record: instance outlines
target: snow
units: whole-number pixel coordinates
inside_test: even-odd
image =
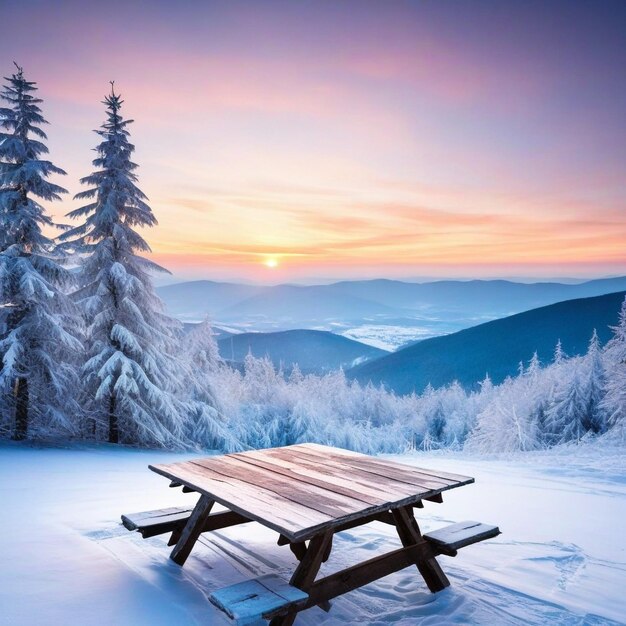
[[[388,351],[394,351],[404,346],[409,343],[441,335],[446,333],[445,329],[434,328],[421,326],[407,326],[375,324],[367,324],[340,332],[340,334],[348,338]]]
[[[204,535],[182,570],[169,559],[164,536],[145,540],[120,526],[119,514],[193,503],[195,495],[168,488],[166,480],[148,470],[147,464],[178,461],[191,455],[102,445],[61,448],[5,443],[0,444],[0,501],[2,505],[2,531],[0,535],[0,623],[13,626],[73,624],[94,625],[226,624],[230,622],[206,598],[211,591],[257,576],[271,573],[287,578],[297,562],[287,547],[276,546],[277,535],[255,523]],[[478,457],[463,453],[415,453],[392,457],[397,461],[474,476],[477,483],[445,493],[443,505],[430,503],[415,512],[424,532],[467,519],[500,525],[500,537],[461,550],[457,558],[439,557],[453,586],[437,595],[430,594],[413,567],[334,600],[330,614],[315,608],[301,614],[296,624],[304,626],[343,624],[394,625],[467,624],[621,624],[625,618],[626,540],[623,530],[626,513],[626,466],[623,447],[612,447],[606,442],[505,456]],[[338,534],[330,561],[323,566],[322,575],[399,546],[391,528],[377,523]]]

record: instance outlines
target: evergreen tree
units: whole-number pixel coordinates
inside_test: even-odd
[[[562,345],[560,338],[559,338],[555,347],[553,363],[556,365],[560,365],[567,357],[567,356],[563,350]]]
[[[86,408],[93,420],[95,432],[106,428],[108,441],[168,445],[181,444],[184,440],[184,422],[189,408],[174,395],[181,387],[182,364],[174,358],[179,324],[166,315],[151,282],[150,271],[167,271],[138,254],[151,251],[148,244],[134,228],[152,226],[157,223],[145,195],[137,186],[136,165],[131,159],[134,150],[128,128],[132,121],[123,119],[120,112],[123,101],[114,91],[112,83],[111,93],[105,97],[106,121],[96,133],[103,139],[96,149],[98,157],[92,162],[97,170],[80,181],[90,189],[77,194],[76,199],[88,199],[89,203],[69,213],[70,218],[86,217],[84,223],[61,235],[67,247],[83,256],[79,277],[80,288],[74,298],[82,309],[87,323],[88,358],[82,370]]]
[[[618,326],[612,327],[614,335],[605,347],[605,370],[606,374],[605,395],[601,402],[600,407],[605,413],[607,421],[607,426],[615,430],[622,438],[626,438],[626,297],[620,310]]]
[[[182,343],[183,353],[187,363],[185,393],[190,409],[186,426],[187,440],[204,448],[234,451],[241,448],[240,443],[228,430],[218,398],[214,383],[218,369],[223,364],[209,319],[205,319],[186,334]]]
[[[586,432],[585,423],[588,418],[588,399],[582,379],[582,363],[580,357],[569,361],[568,372],[562,372],[563,377],[559,382],[554,393],[554,399],[546,414],[546,425],[548,442],[552,444],[564,443],[570,441],[579,441]]]
[[[606,427],[604,416],[604,412],[601,406],[605,383],[604,368],[599,340],[595,328],[589,343],[588,351],[584,359],[583,374],[583,382],[587,403],[586,417],[583,423],[583,427],[587,430],[595,434],[603,432]]]
[[[218,368],[223,362],[221,358],[216,340],[210,322],[207,318],[187,332],[183,339],[182,346],[183,353],[188,362],[188,367],[191,378],[186,385],[187,392],[192,399],[205,403],[211,406],[217,406],[217,395],[213,385],[213,378]]]
[[[43,141],[48,138],[40,126],[46,123],[39,106],[43,101],[35,96],[36,83],[25,79],[22,68],[16,65],[18,71],[9,78],[0,96],[8,105],[0,109],[0,414],[0,426],[8,431],[14,418],[14,439],[25,439],[29,433],[29,428],[36,425],[41,432],[60,427],[71,431],[78,406],[72,401],[72,391],[75,387],[73,360],[81,350],[81,343],[67,330],[71,323],[71,306],[63,291],[70,284],[71,274],[60,264],[62,259],[55,252],[54,242],[42,230],[47,227],[57,227],[38,200],[57,201],[66,190],[48,180],[49,175],[66,173],[41,156],[49,152]]]

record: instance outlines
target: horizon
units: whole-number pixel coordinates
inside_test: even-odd
[[[131,128],[141,189],[147,194],[160,226],[143,232],[154,251],[151,257],[174,273],[172,278],[156,277],[156,283],[202,279],[270,283],[356,280],[382,276],[403,281],[419,275],[438,279],[522,276],[542,282],[556,275],[579,280],[626,273],[624,202],[626,182],[626,37],[622,27],[626,4],[608,1],[597,5],[581,2],[477,2],[455,6],[430,3],[308,3],[184,2],[173,11],[164,0],[152,3],[148,14],[141,3],[109,3],[106,8],[70,1],[57,5],[35,1],[4,7],[5,34],[0,41],[1,75],[10,75],[14,58],[38,86],[48,127],[51,160],[70,173],[57,181],[71,191],[62,203],[44,203],[56,220],[81,204],[70,197],[82,189],[78,180],[91,172],[96,129],[105,118],[101,101],[113,79],[125,102],[121,113],[137,121]],[[124,7],[125,20],[117,20],[115,7]]]
[[[525,284],[549,283],[562,284],[579,284],[599,280],[608,280],[622,278],[620,274],[585,277],[560,277],[498,276],[474,277],[470,276],[420,277],[406,277],[402,278],[381,276],[363,277],[312,277],[308,280],[265,281],[261,280],[231,279],[217,277],[213,278],[188,278],[180,277],[170,274],[165,277],[161,274],[155,281],[156,287],[164,287],[186,283],[193,283],[210,282],[220,284],[245,284],[265,287],[282,286],[320,286],[353,281],[359,282],[388,281],[422,284],[445,281],[462,282],[481,281],[485,282],[496,281],[502,281]]]

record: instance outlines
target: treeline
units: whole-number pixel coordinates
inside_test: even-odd
[[[232,450],[314,441],[369,452],[397,452],[412,448],[464,447],[484,452],[530,450],[602,435],[623,439],[626,410],[626,301],[610,342],[601,348],[595,333],[584,356],[567,357],[557,344],[553,363],[543,366],[536,357],[520,367],[519,374],[494,387],[487,376],[478,392],[468,393],[457,383],[418,395],[398,396],[389,391],[348,381],[341,370],[324,376],[302,375],[296,367],[287,377],[266,359],[247,358],[242,373],[222,362],[208,321],[185,334],[180,324],[166,315],[151,283],[151,272],[166,271],[140,255],[150,249],[136,229],[157,224],[137,181],[128,121],[121,116],[122,99],[112,88],[104,100],[106,118],[100,130],[93,173],[80,180],[87,188],[76,196],[86,204],[68,214],[74,226],[55,225],[40,202],[59,200],[66,190],[49,181],[50,176],[66,174],[47,159],[43,118],[34,83],[26,80],[19,66],[0,95],[7,104],[0,112],[0,436],[18,439],[58,437],[162,447]],[[54,226],[61,231],[55,239],[48,234]]]
[[[211,376],[220,392],[220,409],[237,444],[252,447],[276,446],[308,441],[331,444],[365,452],[397,452],[409,449],[464,448],[479,452],[506,452],[537,449],[604,436],[624,442],[626,437],[626,305],[625,300],[612,339],[602,349],[594,331],[586,355],[567,357],[557,343],[553,362],[542,367],[535,355],[528,364],[520,364],[518,375],[494,386],[487,376],[477,392],[467,392],[457,382],[439,389],[427,388],[423,394],[399,396],[384,389],[349,381],[341,371],[321,376],[303,375],[296,369],[286,378],[269,360],[247,356],[243,373],[217,363]]]

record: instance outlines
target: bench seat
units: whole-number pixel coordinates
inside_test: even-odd
[[[175,507],[143,512],[127,514],[121,516],[122,522],[125,528],[132,531],[136,530],[140,532],[142,537],[146,538],[172,531],[184,525],[191,514],[193,507]]]
[[[500,531],[498,527],[474,521],[465,521],[450,525],[434,531],[424,534],[423,537],[444,554],[451,553],[456,553],[457,550],[467,546],[499,535]]]
[[[139,531],[143,538],[147,538],[170,532],[179,532],[183,529],[193,510],[193,507],[173,507],[164,509],[121,515],[123,526],[131,531]],[[201,532],[207,532],[249,522],[249,519],[233,511],[213,512],[207,519]]]
[[[215,591],[209,596],[209,600],[238,624],[242,625],[261,618],[269,614],[275,615],[287,611],[292,606],[308,600],[308,594],[289,584],[278,576],[272,575],[266,575],[258,578],[249,580]]]

